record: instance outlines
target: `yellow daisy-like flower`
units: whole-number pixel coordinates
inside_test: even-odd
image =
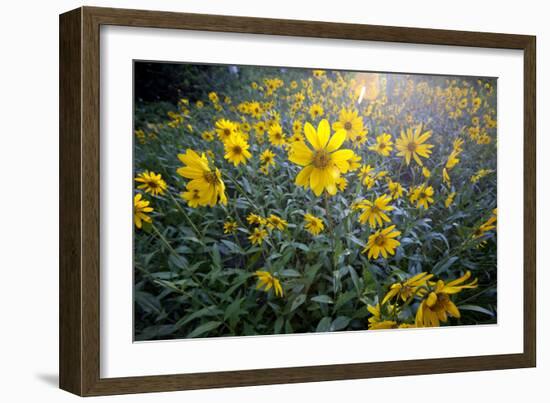
[[[249,112],[254,118],[258,119],[262,116],[263,112],[262,108],[259,102],[255,101],[253,102],[251,102],[249,106]]]
[[[394,182],[390,179],[388,179],[388,189],[391,196],[394,200],[396,200],[401,197],[402,197],[403,193],[403,189],[402,185],[398,182]]]
[[[257,225],[262,226],[266,224],[266,219],[256,214],[252,213],[250,213],[246,218],[248,223],[252,225]]]
[[[442,176],[443,178],[443,182],[449,187],[451,187],[451,181],[450,177],[446,168],[443,168]]]
[[[224,145],[225,153],[224,158],[231,162],[236,166],[240,164],[246,164],[247,160],[252,156],[249,151],[249,145],[246,141],[240,134],[234,133],[225,141]]]
[[[327,120],[323,119],[319,124],[317,130],[308,122],[304,126],[306,137],[312,149],[307,146],[305,142],[296,142],[292,144],[289,154],[289,160],[294,163],[304,167],[297,176],[295,182],[298,185],[304,187],[310,187],[317,196],[320,196],[325,190],[332,195],[336,194],[337,190],[336,182],[340,175],[349,171],[350,167],[349,160],[355,156],[352,150],[340,148],[345,140],[346,134],[344,130],[339,130],[330,136],[330,125]]]
[[[420,288],[426,285],[427,281],[431,279],[433,275],[426,272],[422,272],[410,278],[403,282],[395,283],[391,285],[389,290],[382,301],[382,305],[383,304],[395,297],[399,300],[400,299],[404,302],[417,295],[421,296],[425,294],[425,289]]]
[[[422,184],[414,188],[410,196],[410,201],[417,204],[417,208],[422,207],[425,209],[428,209],[430,203],[434,203],[433,194],[434,196],[434,191],[432,187],[425,184]]]
[[[446,199],[444,203],[446,208],[449,208],[452,204],[454,201],[455,195],[456,197],[456,192],[451,192]]]
[[[214,133],[211,131],[205,131],[202,133],[202,137],[205,141],[210,142],[214,140]]]
[[[408,128],[406,132],[401,131],[401,137],[396,140],[396,147],[398,151],[397,156],[403,156],[408,166],[412,158],[422,167],[423,163],[420,157],[429,158],[433,145],[424,143],[431,137],[432,132],[429,131],[422,133],[422,125],[419,125],[414,128]]]
[[[359,222],[363,224],[368,221],[370,227],[375,228],[378,226],[382,226],[384,222],[390,222],[390,218],[384,213],[388,211],[392,211],[395,207],[387,205],[392,201],[391,196],[387,195],[382,195],[373,202],[366,200],[361,203],[359,207],[362,209],[362,213],[359,217]]]
[[[209,166],[208,160],[203,153],[201,157],[194,150],[187,149],[185,154],[179,154],[178,157],[185,166],[178,168],[177,173],[183,177],[191,180],[187,185],[187,191],[198,191],[200,197],[198,204],[202,206],[207,205],[212,207],[218,203],[227,204],[227,198],[225,192],[225,185],[221,177],[221,173],[218,169],[212,170]]]
[[[281,126],[278,122],[273,122],[270,126],[268,130],[269,141],[270,141],[272,145],[277,146],[282,146],[286,143],[286,139]]]
[[[310,115],[312,120],[314,120],[319,117],[323,116],[324,112],[324,111],[323,107],[319,104],[315,103],[317,104],[313,104],[309,109],[309,113]]]
[[[377,259],[380,254],[385,258],[389,255],[395,255],[395,250],[401,243],[396,239],[402,232],[394,230],[396,226],[392,225],[388,227],[377,231],[373,234],[369,236],[368,241],[362,253],[367,253],[368,259],[372,258]]]
[[[210,92],[208,95],[209,98],[211,102],[216,103],[220,102],[219,101],[219,98],[216,92]]]
[[[391,151],[393,150],[393,143],[391,134],[384,133],[376,137],[376,144],[369,147],[369,149],[376,152],[382,156],[389,156]]]
[[[379,303],[375,306],[369,305],[368,304],[367,309],[372,315],[368,320],[368,330],[376,330],[393,329],[397,327],[397,322],[392,320],[383,320],[381,317],[381,308]]]
[[[347,188],[348,182],[344,177],[340,177],[336,180],[336,184],[337,186],[339,191],[343,192]]]
[[[304,228],[313,235],[317,235],[324,230],[324,223],[322,219],[311,214],[306,214],[305,213],[304,218],[305,223]]]
[[[188,203],[189,207],[196,208],[200,206],[201,198],[200,193],[198,189],[192,189],[194,190],[189,190],[180,193],[180,197],[185,200]]]
[[[266,230],[262,228],[256,227],[248,238],[251,242],[253,244],[261,245],[268,234]]]
[[[453,150],[449,156],[446,163],[445,168],[449,170],[453,168],[460,162],[460,159],[458,158],[459,152],[455,150]]]
[[[261,163],[267,166],[275,166],[275,155],[270,149],[266,149],[260,156],[260,159]]]
[[[292,126],[293,133],[301,133],[303,129],[303,125],[301,121],[299,120],[294,120]]]
[[[150,202],[146,200],[142,199],[142,195],[139,193],[134,196],[134,222],[136,227],[140,229],[142,228],[142,222],[151,223],[152,221],[151,217],[147,215],[149,213],[153,211],[153,208],[149,206]]]
[[[238,128],[237,124],[231,121],[224,119],[219,119],[215,124],[217,134],[219,139],[223,142],[229,139],[232,134],[238,133]]]
[[[280,231],[283,231],[288,226],[288,222],[285,220],[273,214],[272,214],[267,218],[267,222],[266,224],[268,228],[272,230],[276,228]]]
[[[454,303],[450,300],[450,295],[458,293],[464,289],[471,289],[477,287],[477,279],[465,284],[466,281],[472,276],[468,270],[463,276],[447,283],[439,279],[435,284],[435,288],[430,292],[426,294],[425,298],[421,302],[416,314],[415,323],[417,327],[435,327],[439,326],[441,322],[446,323],[449,315],[456,318],[460,318],[460,312]]]
[[[478,238],[484,235],[485,233],[494,229],[496,229],[496,224],[497,218],[496,211],[494,211],[492,216],[486,221],[482,224],[474,231],[473,238]]]
[[[235,221],[229,220],[231,221],[226,221],[223,226],[224,232],[226,234],[235,233],[238,227],[238,225],[236,221]]]
[[[254,129],[257,135],[262,136],[263,136],[266,130],[267,130],[267,126],[265,122],[263,121],[259,121],[254,125]]]
[[[346,131],[346,138],[354,143],[356,142],[358,138],[366,138],[367,130],[365,130],[363,123],[363,119],[359,116],[357,111],[352,109],[347,109],[343,108],[339,114],[339,120],[333,123],[332,127],[334,131],[342,130],[342,129]]]
[[[152,171],[145,171],[137,175],[135,179],[136,182],[141,183],[138,187],[138,189],[143,189],[146,193],[150,193],[154,195],[162,195],[167,188],[166,182],[162,179],[161,174],[157,174]]]
[[[283,297],[283,290],[279,279],[270,273],[266,271],[255,271],[255,275],[258,279],[258,283],[256,287],[258,290],[263,288],[265,292],[268,292],[272,287],[276,296]]]

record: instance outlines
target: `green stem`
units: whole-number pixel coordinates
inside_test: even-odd
[[[196,234],[198,236],[202,239],[203,235],[201,231],[197,228],[191,219],[185,211],[181,206],[179,202],[175,199],[171,192],[167,192],[174,203],[179,212],[184,216]]]

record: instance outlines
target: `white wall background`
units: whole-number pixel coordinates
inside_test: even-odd
[[[58,14],[81,5],[79,0],[35,1],[13,0],[2,4],[0,80],[0,203],[1,207],[0,222],[0,320],[2,324],[0,331],[0,397],[6,402],[34,401],[63,403],[78,401],[76,397],[57,389],[58,343],[58,98]],[[481,1],[465,0],[458,2],[395,0],[391,2],[364,2],[356,0],[312,1],[279,0],[275,2],[235,0],[227,1],[203,0],[122,0],[118,1],[88,1],[89,5],[312,20],[533,34],[538,36],[538,189],[538,369],[516,370],[271,386],[111,397],[96,399],[109,402],[181,402],[276,402],[303,399],[319,402],[332,402],[338,399],[391,402],[404,399],[411,403],[437,399],[447,403],[489,400],[503,402],[521,401],[539,396],[535,401],[544,401],[550,365],[549,337],[550,319],[544,308],[550,304],[550,275],[545,270],[550,260],[544,228],[550,225],[550,212],[542,207],[550,202],[550,188],[546,174],[550,169],[550,159],[544,157],[550,150],[550,137],[543,135],[550,130],[550,119],[542,113],[550,108],[550,78],[544,73],[550,71],[550,28],[544,2],[535,0],[513,1]]]

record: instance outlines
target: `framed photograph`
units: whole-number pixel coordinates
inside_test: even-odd
[[[60,17],[60,388],[84,396],[532,367],[536,364],[535,277],[536,202],[535,137],[535,36],[82,7]]]

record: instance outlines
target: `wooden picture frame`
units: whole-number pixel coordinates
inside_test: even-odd
[[[83,7],[60,15],[60,358],[60,388],[78,395],[86,396],[272,384],[305,382],[531,367],[536,365],[536,296],[535,292],[536,246],[536,41],[534,36],[317,22],[101,8]],[[285,368],[116,378],[100,378],[99,251],[100,229],[99,200],[100,178],[99,115],[100,29],[104,25],[161,28],[343,39],[524,50],[524,316],[523,353],[498,355]]]

